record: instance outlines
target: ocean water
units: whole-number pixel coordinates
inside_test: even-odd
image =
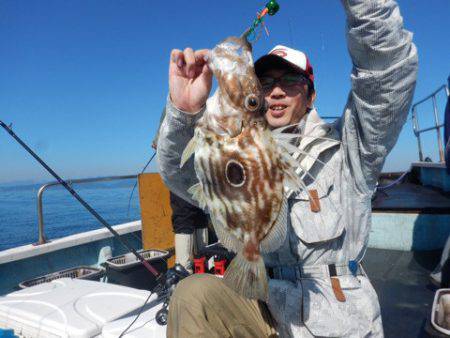
[[[11,185],[0,185],[0,251],[26,244],[37,243],[38,237],[37,192],[43,184],[21,185]],[[109,224],[114,225],[140,219],[140,213],[138,191],[138,186],[134,191],[128,215],[128,202],[135,180],[128,179],[119,181],[77,184],[73,185],[74,190],[100,214]],[[67,190],[60,186],[54,186],[45,191],[43,197],[44,232],[47,239],[53,239],[103,227]]]

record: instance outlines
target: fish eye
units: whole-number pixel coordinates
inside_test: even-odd
[[[227,164],[225,170],[225,175],[227,180],[229,184],[235,187],[240,187],[244,184],[246,179],[245,174],[244,167],[238,162],[234,160],[230,160]]]
[[[254,94],[250,94],[245,98],[245,102],[244,103],[246,108],[251,111],[254,111],[259,108],[260,104],[260,101],[258,97]]]

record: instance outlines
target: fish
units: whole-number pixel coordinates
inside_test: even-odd
[[[261,254],[276,251],[285,241],[287,229],[288,205],[286,195],[287,190],[297,191],[306,187],[295,170],[298,164],[289,154],[297,149],[292,146],[288,146],[286,140],[283,144],[292,150],[287,152],[273,136],[279,133],[273,133],[264,117],[267,108],[265,103],[263,91],[254,70],[251,44],[244,37],[229,37],[215,46],[209,53],[207,62],[217,80],[218,86],[214,94],[207,100],[205,112],[196,125],[193,138],[188,143],[181,157],[180,168],[194,155],[194,168],[199,182],[187,190],[202,209],[208,209],[214,229],[221,243],[228,249],[237,253],[227,269],[223,278],[225,284],[243,296],[253,299],[267,300],[268,284],[265,266]]]

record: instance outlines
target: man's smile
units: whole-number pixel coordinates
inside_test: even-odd
[[[270,113],[273,117],[278,118],[284,115],[285,111],[288,106],[285,104],[280,103],[270,104],[269,109]]]

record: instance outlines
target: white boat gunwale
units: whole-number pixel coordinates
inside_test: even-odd
[[[29,244],[18,247],[0,251],[0,264],[8,263],[19,260],[37,256],[48,253],[96,241],[113,237],[109,230],[105,228],[98,229],[72,235],[52,240],[44,244],[38,245]],[[138,220],[113,226],[114,229],[121,235],[141,231],[141,221]]]

